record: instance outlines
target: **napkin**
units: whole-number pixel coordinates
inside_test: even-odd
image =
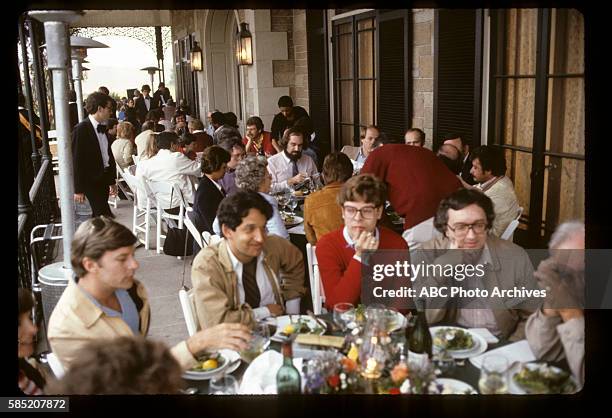
[[[509,344],[499,348],[489,351],[477,356],[470,358],[470,362],[477,368],[481,368],[483,361],[486,356],[495,354],[505,357],[508,361],[509,365],[516,361],[519,361],[525,363],[537,360],[526,340],[522,340],[515,343]]]
[[[469,330],[479,335],[484,338],[487,343],[491,344],[495,344],[499,342],[499,339],[492,334],[488,329],[484,328],[470,328]]]
[[[334,347],[340,349],[343,345],[346,337],[334,336],[324,336],[312,334],[299,334],[295,341],[300,344],[311,345]]]
[[[304,227],[304,223],[302,222],[296,226],[293,227],[288,229],[287,232],[291,234],[298,234],[305,235]]]
[[[272,350],[268,350],[263,353],[253,360],[245,372],[240,385],[239,394],[277,394],[276,381],[276,375],[283,362],[283,356],[279,353]],[[305,382],[305,378],[302,372],[302,358],[294,358],[293,363],[296,368],[300,372],[303,390]]]

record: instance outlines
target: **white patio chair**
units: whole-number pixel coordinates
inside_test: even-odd
[[[148,195],[142,180],[136,177],[126,170],[121,173],[132,193],[134,198],[133,203],[133,214],[132,231],[135,236],[145,245],[145,249],[149,250],[150,219],[156,214],[157,210],[152,201],[147,197]],[[144,202],[140,202],[139,197],[144,196]],[[144,239],[139,237],[139,233],[144,233]]]
[[[196,227],[193,221],[192,222],[193,210],[189,207],[185,214],[184,223],[190,233],[198,245],[202,248],[204,247],[203,238]]]
[[[65,370],[63,366],[55,354],[55,353],[51,352],[46,355],[47,362],[53,373],[58,380],[62,378],[65,373]]]
[[[514,220],[512,220],[505,230],[501,236],[501,239],[513,241],[513,234],[517,227],[518,227],[520,218],[522,215],[523,211],[523,207],[519,207],[519,211],[518,214]]]
[[[188,332],[189,336],[193,335],[198,331],[199,327],[197,316],[195,312],[195,306],[193,300],[193,290],[188,291],[184,288],[179,291],[179,298],[183,314]]]
[[[180,188],[175,184],[169,182],[146,180],[144,185],[148,188],[147,192],[150,199],[155,199],[157,209],[156,242],[156,251],[159,255],[162,252],[163,248],[161,244],[161,238],[165,239],[166,235],[162,234],[161,229],[161,224],[163,220],[166,223],[168,227],[177,227],[182,230],[186,209]],[[163,205],[160,199],[163,196],[171,196],[173,195],[179,197],[179,215],[174,215],[169,213],[162,209]]]
[[[317,315],[328,312],[323,306],[325,301],[324,289],[321,280],[315,250],[317,246],[312,246],[309,242],[306,245],[306,250],[311,292],[313,309],[314,314]]]
[[[203,247],[205,247],[216,244],[217,243],[222,239],[219,235],[213,234],[209,234],[211,233],[207,231],[203,231],[202,234]]]
[[[118,205],[119,200],[120,200],[118,191],[121,190],[128,200],[133,201],[133,195],[131,191],[126,185],[125,179],[121,175],[124,170],[118,165],[116,165],[116,170],[117,174],[116,178],[115,183],[117,187],[117,193],[115,196],[109,197],[108,203],[116,209]]]

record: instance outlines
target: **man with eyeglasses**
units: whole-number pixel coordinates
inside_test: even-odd
[[[441,201],[434,222],[435,227],[443,236],[424,243],[419,254],[415,254],[412,261],[418,263],[419,258],[431,256],[435,266],[460,265],[477,267],[481,265],[484,273],[481,278],[475,275],[459,280],[455,277],[435,277],[415,281],[415,287],[419,293],[423,285],[446,286],[460,286],[466,291],[486,289],[492,296],[494,286],[501,290],[517,289],[536,290],[537,286],[533,277],[533,266],[525,250],[509,241],[502,240],[489,233],[495,217],[492,200],[479,190],[461,189]],[[438,301],[431,303],[426,311],[427,318],[430,324],[439,322],[454,323],[467,328],[485,328],[498,337],[516,340],[524,338],[525,321],[532,312],[529,308],[531,302],[536,303],[535,299],[523,300],[521,296],[504,298],[500,301],[480,297],[472,299],[462,298],[447,298],[441,306]]]
[[[108,204],[109,195],[116,195],[116,166],[109,140],[106,133],[107,129],[106,123],[112,114],[111,98],[104,93],[94,92],[87,97],[85,107],[88,117],[75,126],[72,132],[72,152],[74,172],[74,202],[79,203],[84,203],[86,197],[92,209],[92,217],[103,215],[114,217]]]
[[[360,302],[361,290],[361,284],[362,256],[364,251],[371,251],[382,249],[407,250],[408,246],[402,237],[391,230],[376,224],[381,218],[386,197],[386,185],[375,176],[368,174],[363,174],[351,178],[345,182],[338,196],[338,202],[342,208],[342,216],[344,220],[344,227],[324,235],[319,240],[316,247],[316,253],[325,295],[325,305],[328,310],[332,310],[335,304],[343,302],[351,303],[355,305]]]

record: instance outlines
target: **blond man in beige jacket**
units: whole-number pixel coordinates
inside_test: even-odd
[[[151,312],[146,290],[141,283],[134,278],[134,274],[139,265],[134,256],[136,238],[127,228],[108,218],[98,217],[83,223],[76,232],[72,243],[71,262],[77,281],[71,280],[51,314],[47,334],[51,348],[65,368],[69,368],[84,346],[90,341],[105,338],[136,335],[147,336]],[[196,333],[170,350],[181,366],[186,369],[196,364],[195,356],[203,351],[227,348],[238,350],[246,347],[251,335],[247,328],[238,324],[225,324]]]

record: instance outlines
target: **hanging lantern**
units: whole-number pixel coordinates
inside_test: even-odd
[[[202,49],[198,46],[197,41],[194,41],[194,45],[190,53],[191,70],[194,71],[202,71]]]
[[[253,65],[252,44],[252,36],[248,29],[248,24],[244,22],[240,24],[240,30],[238,34],[237,45],[237,57],[239,65]]]

